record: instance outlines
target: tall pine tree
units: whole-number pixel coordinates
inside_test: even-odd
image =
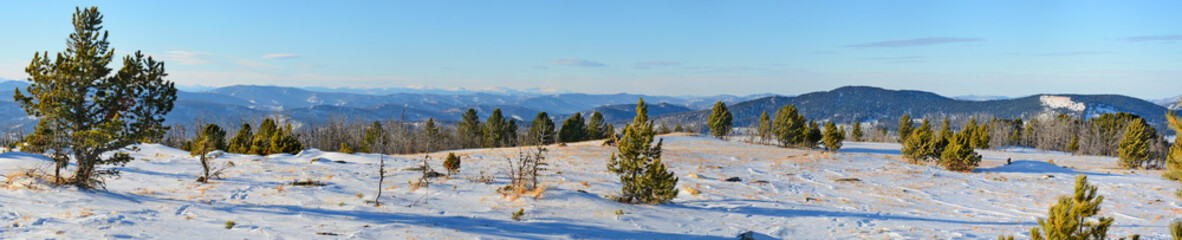
[[[529,133],[529,141],[537,141],[538,144],[552,144],[556,140],[555,123],[550,118],[546,112],[539,112],[532,121]]]
[[[861,127],[861,124],[860,119],[853,124],[852,129],[850,135],[854,142],[859,142],[863,141],[863,138],[864,134]]]
[[[905,158],[906,158],[912,163],[920,163],[940,153],[933,153],[934,146],[933,148],[934,141],[930,125],[927,119],[924,119],[919,128],[913,129],[903,144],[901,151]]]
[[[711,115],[708,118],[707,125],[710,131],[710,135],[717,138],[724,139],[728,136],[731,130],[733,117],[723,102],[719,101],[714,105]]]
[[[766,143],[770,139],[772,138],[773,126],[770,118],[766,111],[763,111],[759,119],[759,125],[757,129],[759,138],[762,143]]]
[[[165,71],[164,64],[137,51],[121,60],[123,65],[115,74],[108,66],[114,58],[114,50],[108,47],[107,32],[102,30],[103,17],[95,6],[87,9],[77,8],[73,16],[73,32],[69,35],[65,52],[58,53],[54,59],[46,52],[35,55],[26,70],[30,84],[24,91],[16,90],[13,99],[22,106],[27,114],[38,119],[39,123],[34,131],[46,129],[57,137],[45,139],[59,142],[68,155],[72,155],[77,167],[69,183],[88,189],[103,175],[115,174],[117,170],[96,170],[96,165],[125,164],[132,159],[128,153],[119,152],[103,157],[103,153],[126,148],[143,140],[156,141],[170,128],[164,126],[164,116],[172,110],[176,95],[176,89],[173,83],[164,79],[168,75]]]
[[[1074,194],[1060,196],[1057,203],[1050,208],[1048,218],[1037,218],[1039,226],[1031,229],[1031,238],[1036,240],[1075,239],[1105,239],[1108,228],[1113,224],[1114,218],[1110,217],[1100,217],[1097,222],[1088,221],[1088,218],[1095,216],[1100,212],[1104,197],[1097,194],[1097,187],[1087,183],[1087,176],[1080,174],[1076,179]]]
[[[675,198],[678,193],[676,186],[678,179],[672,171],[668,171],[661,157],[661,146],[664,140],[659,140],[654,147],[652,143],[656,134],[653,128],[653,123],[647,118],[647,107],[642,99],[639,99],[636,110],[637,114],[632,123],[625,126],[623,136],[617,144],[618,153],[613,153],[608,164],[608,170],[618,175],[623,186],[618,200],[627,203],[640,203],[657,204],[667,202]]]
[[[844,131],[838,129],[833,122],[826,122],[823,135],[823,140],[826,150],[831,152],[835,152],[841,148],[844,137]]]
[[[608,123],[604,119],[602,114],[598,111],[594,111],[591,115],[586,126],[587,130],[586,136],[590,139],[596,140],[599,139],[604,139],[609,137],[610,133],[608,133]]]
[[[461,115],[461,121],[457,125],[457,133],[461,143],[466,148],[478,147],[483,139],[482,135],[483,131],[477,112],[474,108],[469,108],[466,112]]]
[[[378,121],[374,121],[366,130],[362,140],[363,144],[363,152],[374,153],[385,153],[386,145],[388,142],[388,136],[382,124]]]
[[[251,127],[249,123],[243,123],[239,130],[231,140],[227,148],[227,152],[244,154],[249,152],[251,144],[252,136],[252,131]]]
[[[584,119],[580,113],[575,113],[573,116],[565,120],[559,131],[559,137],[560,141],[566,143],[577,142],[587,140],[586,135],[588,131],[584,121]]]
[[[201,134],[191,141],[192,143],[190,154],[199,156],[199,161],[203,169],[203,176],[196,180],[206,184],[211,177],[211,163],[208,157],[208,153],[215,150],[224,150],[228,147],[225,142],[225,131],[221,129],[218,125],[210,123],[206,126],[201,133]]]
[[[907,137],[913,132],[913,122],[908,114],[903,114],[898,123],[899,126],[897,131],[899,138],[900,143],[906,142]]]
[[[787,147],[795,145],[799,145],[805,141],[808,130],[807,120],[798,113],[794,105],[789,104],[782,107],[777,112],[776,117],[772,125],[772,132],[783,147]]]
[[[503,116],[501,111],[498,107],[490,115],[486,121],[483,131],[483,147],[502,147],[507,146],[510,126]]]
[[[1125,133],[1119,143],[1119,165],[1123,168],[1140,168],[1147,160],[1149,152],[1149,141],[1152,136],[1144,120],[1140,118],[1135,118],[1125,129]]]

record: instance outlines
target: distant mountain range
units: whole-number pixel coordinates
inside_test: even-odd
[[[1179,101],[1182,100],[1182,95],[1178,96],[1174,96],[1176,97],[1162,99],[1152,100],[1153,103],[1164,106],[1169,109],[1174,110],[1182,110],[1182,105],[1179,104]]]
[[[772,96],[734,104],[728,107],[735,117],[735,126],[750,126],[757,122],[761,113],[765,111],[772,116],[782,105],[793,104],[801,114],[812,120],[827,121],[848,124],[858,121],[896,128],[900,117],[906,113],[917,119],[925,117],[933,119],[951,116],[953,121],[963,122],[972,116],[984,119],[995,117],[1029,119],[1042,116],[1053,116],[1061,113],[1077,117],[1088,118],[1114,112],[1127,112],[1139,115],[1160,131],[1166,131],[1165,107],[1138,98],[1116,95],[1043,94],[1011,99],[976,101],[957,100],[928,92],[904,90],[889,90],[875,87],[849,86],[829,91],[815,92],[792,97]],[[686,123],[704,122],[711,110],[698,110],[689,112],[669,114],[657,117],[657,121]]]
[[[421,121],[430,118],[445,122],[459,120],[460,114],[470,108],[476,109],[481,117],[486,117],[495,109],[500,108],[505,116],[522,121],[529,121],[539,112],[546,111],[552,116],[568,116],[576,112],[588,112],[602,106],[609,121],[632,118],[617,113],[611,106],[631,104],[634,108],[636,101],[643,97],[647,102],[656,106],[668,106],[669,111],[655,111],[651,114],[688,111],[710,107],[718,100],[731,104],[769,95],[765,94],[746,96],[721,95],[715,96],[656,96],[632,94],[593,94],[571,93],[544,94],[540,92],[486,89],[479,91],[446,91],[442,93],[427,93],[434,91],[375,94],[354,93],[348,90],[329,92],[290,87],[238,85],[218,88],[200,92],[178,91],[178,99],[172,112],[166,117],[170,123],[191,123],[200,118],[202,122],[232,122],[279,115],[301,123],[311,123],[335,120],[356,121],[367,121],[393,119],[404,119],[410,121]],[[13,91],[4,89],[23,88],[29,84],[23,81],[2,81],[0,88],[0,122],[10,126],[29,128],[33,123],[12,99]]]
[[[893,128],[902,114],[907,113],[915,117],[970,116],[1026,119],[1063,113],[1079,117],[1090,117],[1109,112],[1128,112],[1140,115],[1161,131],[1164,127],[1166,107],[1140,99],[1117,95],[1042,94],[1018,98],[986,96],[965,96],[954,99],[923,91],[889,90],[875,87],[853,86],[795,96],[764,94],[744,96],[721,95],[715,96],[657,96],[622,93],[618,94],[544,93],[533,91],[496,91],[450,92],[412,91],[383,94],[366,94],[362,89],[327,91],[289,87],[237,85],[197,92],[179,91],[175,108],[167,117],[170,123],[216,122],[231,123],[263,117],[278,116],[300,123],[314,123],[338,120],[351,121],[367,121],[393,119],[420,121],[432,118],[444,122],[458,121],[461,113],[470,108],[476,109],[483,118],[499,107],[506,117],[528,122],[539,112],[546,111],[558,122],[578,112],[588,116],[596,110],[604,115],[606,121],[617,123],[629,122],[635,115],[635,104],[638,98],[645,98],[651,118],[660,122],[691,124],[704,122],[713,104],[718,101],[726,102],[735,117],[735,126],[750,126],[764,110],[771,116],[784,104],[794,104],[807,118],[849,124],[857,120]],[[29,129],[34,123],[12,99],[13,91],[4,89],[23,88],[28,84],[23,81],[2,81],[0,85],[0,125]],[[1163,104],[1178,104],[1176,98],[1159,100]],[[379,93],[393,90],[373,90]]]

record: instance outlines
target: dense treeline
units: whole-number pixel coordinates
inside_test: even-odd
[[[468,148],[501,147],[593,140],[609,138],[616,133],[614,127],[603,120],[603,116],[595,111],[588,120],[579,115],[566,119],[561,127],[557,127],[547,113],[543,112],[528,122],[504,117],[499,110],[495,110],[485,119],[478,118],[476,109],[470,109],[461,115],[461,121],[451,124],[438,122],[433,119],[421,122],[391,120],[370,122],[349,120],[341,118],[328,119],[322,122],[299,123],[281,122],[282,117],[266,118],[259,120],[249,120],[233,124],[220,121],[224,126],[198,119],[194,125],[175,125],[159,143],[191,151],[196,141],[203,139],[202,133],[207,127],[214,126],[234,134],[225,136],[225,147],[216,149],[232,153],[267,155],[277,153],[295,154],[307,147],[331,151],[400,154],[419,153]]]

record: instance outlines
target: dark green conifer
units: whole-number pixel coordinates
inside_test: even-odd
[[[555,142],[556,138],[555,125],[546,112],[539,112],[532,121],[528,136],[530,141],[537,141],[541,144],[551,144]]]
[[[899,125],[897,133],[898,133],[900,143],[906,142],[907,137],[913,132],[913,122],[908,114],[903,114],[898,123]]]
[[[759,138],[762,143],[766,143],[770,139],[772,138],[773,132],[773,126],[770,118],[766,111],[763,111],[759,119],[759,124],[757,129]]]
[[[829,122],[825,124],[823,136],[823,141],[827,151],[834,152],[841,148],[844,137],[844,131],[838,129],[833,122]]]
[[[591,114],[591,116],[586,126],[587,130],[586,136],[590,139],[595,140],[600,139],[604,139],[609,137],[608,128],[609,124],[605,121],[602,114],[596,111]]]
[[[906,158],[912,163],[920,163],[931,158],[938,153],[932,153],[934,141],[930,125],[927,119],[924,119],[919,128],[913,129],[906,141],[903,144],[901,151],[905,158]]]
[[[453,153],[449,151],[448,155],[443,163],[444,167],[447,171],[448,176],[455,174],[453,173],[458,173],[461,165],[461,158]]]
[[[508,145],[509,129],[509,124],[503,116],[501,111],[498,107],[491,114],[486,121],[483,130],[483,147],[503,147]]]
[[[198,181],[206,184],[211,177],[211,165],[210,160],[207,156],[208,153],[215,150],[225,150],[227,146],[225,142],[225,131],[215,124],[208,124],[198,136],[191,141],[190,150],[190,154],[193,155],[199,156],[199,160],[203,168],[203,177],[198,178]]]
[[[617,144],[618,152],[612,154],[608,164],[608,170],[618,175],[622,184],[621,194],[617,200],[627,203],[641,203],[656,204],[668,202],[674,198],[678,193],[676,186],[678,179],[672,171],[668,171],[661,159],[661,146],[664,141],[659,139],[655,147],[652,143],[656,134],[653,128],[653,123],[648,120],[647,113],[647,107],[641,98],[636,109],[637,115],[632,123],[625,126],[622,137]]]
[[[575,113],[573,116],[565,120],[559,131],[559,137],[560,141],[566,143],[577,142],[587,140],[586,135],[588,131],[581,113]]]
[[[1119,144],[1119,165],[1123,168],[1140,168],[1147,160],[1149,152],[1149,141],[1151,137],[1148,127],[1143,119],[1136,117],[1125,129],[1125,133]]]
[[[249,123],[243,123],[239,130],[235,135],[230,141],[228,146],[227,152],[234,153],[245,154],[250,152],[251,143],[252,139],[252,131],[251,127]]]
[[[480,120],[475,109],[471,108],[461,115],[462,119],[457,125],[457,133],[463,146],[466,148],[480,147],[479,146],[483,140],[483,135],[484,130],[481,126]]]
[[[250,151],[248,152],[251,154],[266,156],[275,153],[271,149],[271,143],[273,135],[277,132],[277,126],[274,120],[267,118],[262,121],[262,122],[252,138]]]
[[[168,76],[162,63],[137,51],[121,60],[123,66],[115,73],[108,66],[113,60],[115,51],[109,47],[108,34],[102,28],[103,17],[96,7],[84,8],[77,8],[73,16],[73,31],[67,39],[67,49],[53,57],[46,52],[35,54],[25,71],[31,84],[22,91],[18,89],[14,90],[13,100],[23,108],[28,115],[38,120],[34,133],[45,129],[57,137],[43,138],[51,142],[47,146],[61,146],[64,155],[71,155],[77,164],[74,175],[68,182],[83,188],[93,188],[95,183],[101,183],[101,176],[118,173],[116,169],[97,170],[96,165],[124,164],[132,160],[128,153],[115,151],[143,141],[156,142],[170,128],[164,125],[166,116],[173,108],[176,97],[176,87],[164,78]],[[60,159],[58,155],[49,157],[53,159]]]
[[[362,151],[369,153],[380,153],[388,142],[388,136],[382,124],[378,121],[374,121],[365,131],[365,133],[362,139]],[[433,126],[433,120],[428,122]]]
[[[972,131],[967,127],[959,133],[953,135],[948,141],[948,145],[945,147],[940,155],[939,164],[947,170],[956,171],[967,172],[971,171],[979,165],[982,157],[976,153],[972,146],[973,136]]]
[[[1096,221],[1089,221],[1088,218],[1096,216],[1105,197],[1097,195],[1097,187],[1087,183],[1087,175],[1077,175],[1074,194],[1059,196],[1058,203],[1050,207],[1048,218],[1036,218],[1039,226],[1031,229],[1031,238],[1037,240],[1046,239],[1050,240],[1059,239],[1106,239],[1108,228],[1113,224],[1114,218],[1110,217],[1101,217]]]
[[[710,131],[710,135],[717,138],[724,139],[728,136],[731,130],[733,117],[723,102],[717,101],[713,108],[711,114],[708,118],[707,125]]]
[[[823,137],[822,131],[820,130],[820,126],[814,121],[808,121],[808,127],[806,136],[805,141],[802,145],[808,148],[816,148],[821,141]]]
[[[861,124],[860,119],[853,124],[852,129],[850,135],[854,142],[859,142],[863,141],[863,138],[864,134],[861,127]]]

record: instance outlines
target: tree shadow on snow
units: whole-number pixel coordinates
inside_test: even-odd
[[[882,149],[860,148],[852,147],[850,148],[840,148],[837,152],[846,153],[857,153],[872,154],[895,155],[901,155],[901,149]]]
[[[482,217],[469,216],[422,215],[407,213],[389,213],[361,210],[339,210],[289,205],[272,205],[238,204],[220,202],[212,204],[200,201],[160,198],[155,196],[120,193],[98,190],[96,194],[115,199],[119,199],[135,203],[154,202],[182,205],[208,206],[209,210],[226,212],[231,214],[242,212],[273,215],[312,216],[340,219],[346,218],[376,224],[405,224],[442,229],[456,229],[463,232],[499,238],[528,239],[545,239],[564,238],[581,239],[590,238],[613,239],[734,239],[733,236],[716,236],[634,230],[614,229],[602,226],[581,225],[576,221],[561,222],[540,220],[528,221],[512,221],[507,213],[504,219],[494,219]],[[401,208],[399,205],[392,208]]]
[[[864,213],[807,209],[765,208],[767,207],[739,206],[703,207],[679,204],[667,206],[696,210],[713,211],[727,213],[754,215],[759,215],[771,217],[822,217],[845,218],[855,218],[877,220],[888,220],[911,221],[928,222],[950,224],[985,225],[1026,226],[1031,226],[1037,224],[1033,222],[993,221],[978,221],[922,217],[875,213]],[[696,202],[710,203],[729,202],[749,204],[754,202],[763,203],[768,203],[763,201],[741,200],[724,200],[722,201],[691,201]]]
[[[325,217],[349,217],[355,220],[369,222],[377,224],[391,224],[395,223],[425,226],[433,228],[452,229],[480,235],[519,239],[590,238],[627,239],[637,238],[650,239],[733,239],[729,236],[714,236],[658,232],[639,230],[624,230],[607,228],[600,226],[581,225],[570,222],[511,221],[507,215],[505,220],[471,216],[422,215],[403,213],[387,213],[351,210],[340,210],[309,208],[289,205],[239,205],[237,206],[213,209],[229,212],[237,211],[285,215],[317,215]]]
[[[1018,160],[1020,161],[1015,161],[1010,164],[991,168],[979,168],[974,170],[974,172],[985,173],[1018,173],[1041,174],[1059,174],[1076,175],[1083,174],[1097,176],[1111,176],[1111,174],[1084,172],[1080,172],[1073,169],[1061,167],[1047,162],[1024,160]]]

